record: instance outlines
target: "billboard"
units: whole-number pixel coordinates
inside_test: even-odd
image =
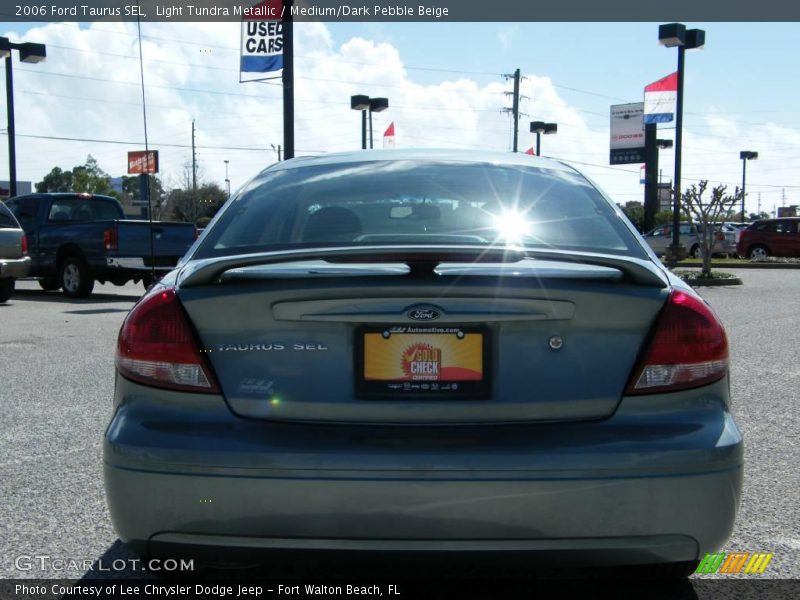
[[[641,163],[645,162],[645,135],[643,119],[644,102],[615,105],[610,106],[610,165]]]
[[[150,151],[132,151],[128,152],[128,174],[153,174],[158,173],[159,168],[158,157],[158,151],[152,150]]]

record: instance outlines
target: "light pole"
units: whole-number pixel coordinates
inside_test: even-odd
[[[362,149],[367,149],[366,126],[367,114],[365,113],[369,110],[370,104],[370,100],[368,96],[364,95],[353,95],[351,98],[351,109],[361,111],[361,139],[362,143],[361,145]]]
[[[225,168],[225,178],[226,190],[227,198],[229,199],[231,194],[230,193],[230,187],[229,170],[228,172],[229,166],[229,160],[224,160]]]
[[[656,124],[645,124],[645,183],[644,206],[644,216],[643,227],[646,232],[653,228],[655,216],[659,208],[658,187],[658,174],[659,150],[673,147],[673,140],[657,139],[657,133]]]
[[[742,183],[741,217],[740,222],[745,223],[745,203],[746,169],[747,160],[753,160],[758,159],[758,152],[748,151],[740,151],[740,158],[743,164]]]
[[[380,112],[388,108],[389,102],[387,98],[371,98],[365,95],[353,95],[351,98],[351,109],[361,111],[362,121],[361,131],[362,149],[367,149],[367,116],[369,119],[369,148],[373,149],[372,112]]]
[[[541,157],[541,146],[540,142],[541,138],[541,134],[548,135],[557,134],[557,123],[546,123],[542,121],[535,121],[530,123],[530,132],[536,134],[536,155]]]
[[[19,50],[20,61],[26,63],[37,63],[46,60],[46,48],[44,44],[32,43],[14,43],[5,37],[0,37],[0,58],[5,58],[8,128],[9,166],[9,179],[10,197],[16,196],[17,190],[14,115],[13,80],[13,72],[12,49]]]
[[[369,126],[370,148],[371,150],[373,147],[373,137],[372,114],[374,112],[381,112],[389,107],[389,102],[387,98],[370,98],[369,119]]]
[[[683,110],[684,58],[685,50],[700,48],[705,44],[705,31],[698,29],[687,30],[683,24],[677,23],[659,25],[659,42],[666,47],[678,47],[678,68],[675,145],[674,191],[673,218],[671,256],[673,260],[679,259],[681,250],[679,238],[680,221],[681,187],[682,114]]]

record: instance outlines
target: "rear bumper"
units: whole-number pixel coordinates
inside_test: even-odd
[[[174,264],[151,267],[146,265],[144,259],[140,257],[106,257],[106,268],[117,270],[142,271],[150,271],[152,267],[157,271],[167,273],[176,267],[177,259]]]
[[[731,416],[716,399],[728,382],[681,394],[682,403],[664,401],[666,397],[625,398],[614,417],[596,423],[444,428],[330,426],[260,422],[233,417],[219,397],[160,393],[118,378],[118,405],[104,444],[106,490],[113,523],[119,535],[137,551],[153,555],[189,553],[204,549],[252,552],[256,550],[466,551],[544,553],[558,562],[607,565],[693,560],[722,546],[732,531],[742,483],[742,439]],[[172,400],[187,404],[178,410]]]
[[[26,256],[19,259],[4,259],[0,258],[0,279],[17,279],[26,277],[30,271],[31,261],[30,257]]]

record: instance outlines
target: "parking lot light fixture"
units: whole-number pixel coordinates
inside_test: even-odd
[[[672,260],[679,258],[680,249],[679,232],[680,227],[681,181],[682,120],[683,108],[684,64],[685,51],[703,47],[705,42],[705,31],[698,29],[687,30],[683,24],[677,23],[659,25],[659,42],[666,47],[678,47],[678,65],[677,74],[678,82],[675,124],[675,146],[674,195],[672,233]]]
[[[17,192],[16,164],[13,84],[13,69],[12,50],[18,50],[21,62],[28,63],[38,63],[46,60],[46,48],[44,44],[26,42],[22,43],[15,43],[4,37],[0,37],[0,58],[5,58],[7,109],[8,125],[7,129],[9,153],[9,193],[11,197],[16,196]]]
[[[530,123],[530,132],[536,134],[536,155],[541,156],[541,135],[552,135],[557,133],[557,123],[548,123],[541,121],[534,121]]]
[[[370,98],[365,95],[353,95],[351,98],[351,109],[361,111],[361,129],[362,149],[366,149],[366,126],[367,112],[370,106]]]
[[[373,136],[372,113],[375,112],[381,112],[387,109],[389,105],[389,102],[387,98],[370,98],[369,115],[369,127],[370,149],[373,149]]]
[[[740,222],[745,223],[745,200],[746,178],[746,165],[748,160],[753,160],[758,159],[758,152],[748,151],[740,151],[740,158],[743,164],[742,181],[742,188],[741,195],[742,193],[741,206],[741,217]]]

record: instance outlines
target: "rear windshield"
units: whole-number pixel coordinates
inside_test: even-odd
[[[87,198],[76,196],[66,196],[64,197],[57,197],[53,199],[48,215],[48,220],[57,222],[72,221],[92,221],[113,220],[121,218],[119,211],[113,201],[96,198]]]
[[[16,220],[10,210],[0,201],[0,228],[11,228],[15,229],[20,228]]]
[[[609,202],[584,177],[569,171],[477,163],[417,161],[407,160],[308,166],[263,172],[234,198],[209,230],[193,258],[202,258],[267,251],[330,246],[354,246],[390,244],[439,245],[521,246],[647,256]]]

